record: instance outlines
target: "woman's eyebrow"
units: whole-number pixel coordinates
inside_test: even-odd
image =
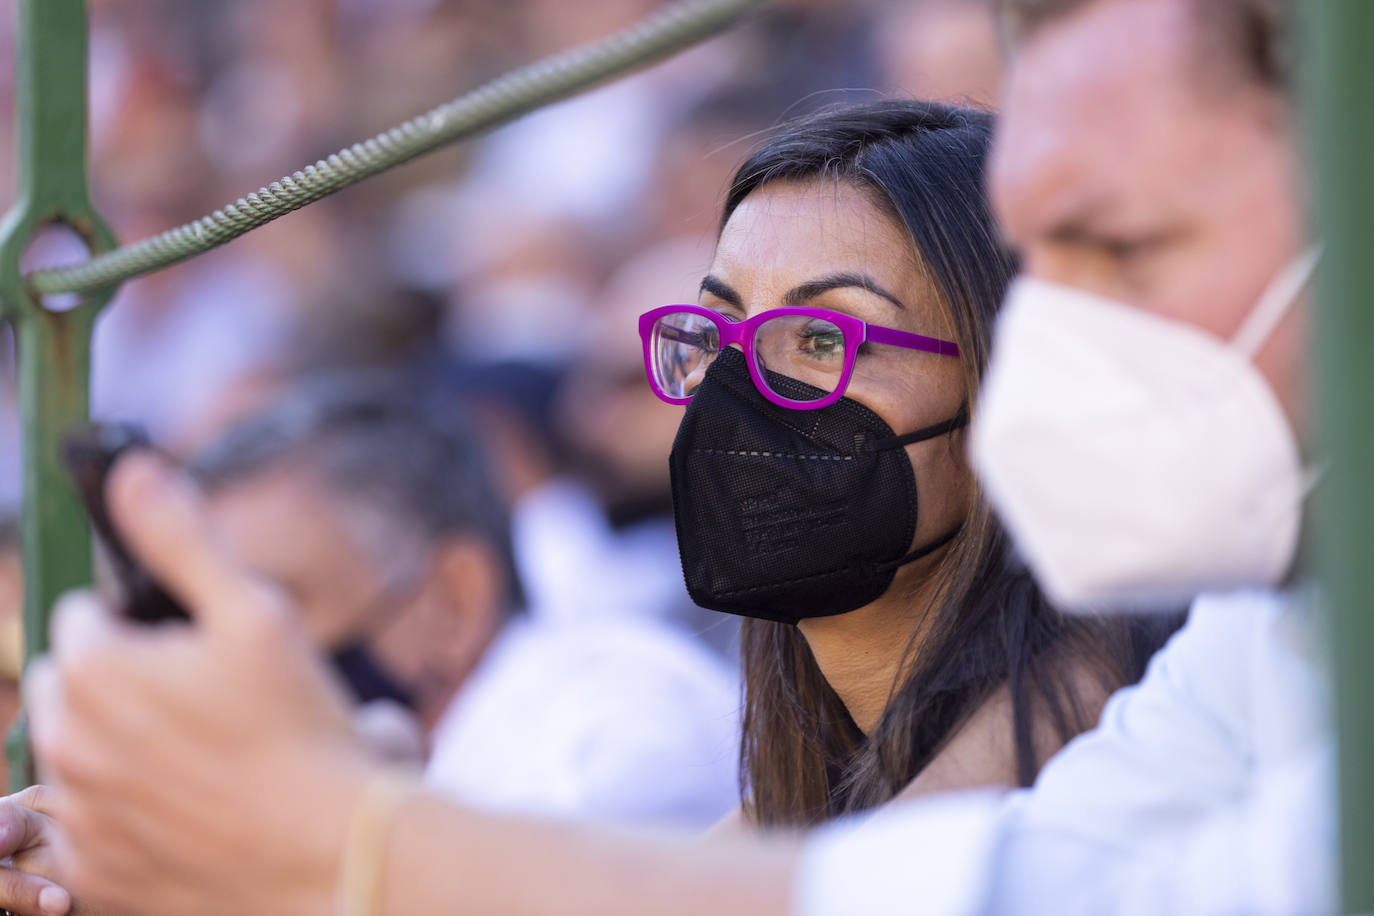
[[[783,303],[788,306],[801,306],[813,298],[833,289],[846,288],[860,288],[885,299],[900,309],[906,310],[904,303],[893,294],[886,290],[870,277],[863,274],[843,272],[829,275],[797,286],[787,292],[783,298]]]
[[[708,293],[722,300],[743,311],[742,299],[737,292],[714,275],[707,274],[702,281],[698,292]]]

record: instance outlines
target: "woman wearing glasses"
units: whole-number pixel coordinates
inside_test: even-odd
[[[745,819],[758,827],[803,826],[910,794],[987,785],[1028,785],[1047,756],[1094,722],[1107,695],[1143,674],[1143,665],[1164,634],[1160,625],[1060,617],[1008,555],[1006,539],[980,496],[964,455],[963,436],[986,358],[990,325],[1015,267],[998,241],[981,182],[993,119],[982,112],[895,101],[827,110],[785,128],[738,169],[726,200],[716,252],[696,305],[669,305],[644,314],[640,324],[649,381],[661,399],[687,406],[671,458],[676,523],[688,592],[703,607],[746,616],[742,637],[746,698],[742,767]]]
[[[1163,635],[1158,625],[1059,617],[1016,565],[967,468],[962,441],[988,348],[988,331],[1012,267],[996,240],[981,184],[991,118],[981,113],[909,101],[833,109],[785,128],[740,169],[727,198],[718,247],[698,303],[653,310],[641,322],[650,381],[662,398],[687,406],[670,460],[683,566],[691,593],[701,605],[747,616],[743,816],[756,827],[798,827],[909,795],[973,786],[1027,784],[1050,753],[1093,722],[1106,695],[1137,676]],[[353,735],[345,709],[277,594],[236,567],[215,545],[194,490],[153,457],[131,455],[114,470],[110,503],[141,561],[192,609],[196,625],[146,634],[119,622],[92,598],[72,597],[56,617],[58,669],[41,664],[26,684],[37,744],[58,791],[31,790],[0,806],[0,849],[14,864],[0,871],[0,904],[27,912],[65,912],[69,896],[29,871],[61,879],[79,842],[78,890],[147,913],[781,913],[808,864],[790,836],[698,838],[633,835],[484,814],[428,796],[385,771]],[[107,750],[152,747],[135,758]]]

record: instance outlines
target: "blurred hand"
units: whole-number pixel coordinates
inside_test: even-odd
[[[22,916],[58,916],[73,912],[69,893],[53,881],[60,880],[53,846],[57,839],[54,824],[48,812],[49,790],[41,786],[35,786],[0,801],[0,857],[5,863],[0,869],[0,907]]]
[[[49,812],[60,827],[52,863],[79,900],[154,916],[263,912],[329,915],[342,845],[355,802],[376,764],[354,734],[346,705],[280,594],[236,568],[210,537],[198,493],[185,477],[151,454],[133,454],[119,461],[107,494],[116,523],[136,557],[193,613],[193,624],[150,627],[127,623],[87,592],[67,596],[58,604],[53,623],[54,655],[32,665],[25,692],[38,759],[54,789]]]

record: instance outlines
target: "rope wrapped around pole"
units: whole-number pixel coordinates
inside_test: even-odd
[[[614,35],[515,70],[471,92],[367,140],[355,144],[245,196],[207,216],[76,265],[36,270],[23,278],[36,295],[89,292],[106,288],[198,255],[339,190],[446,145],[494,127],[540,107],[575,94],[615,76],[654,63],[722,31],[765,0],[685,0]]]

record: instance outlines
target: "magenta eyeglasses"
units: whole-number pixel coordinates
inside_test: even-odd
[[[702,306],[666,305],[643,314],[639,321],[647,376],[656,395],[666,403],[686,405],[705,372],[723,348],[737,343],[742,348],[755,387],[771,403],[799,410],[820,409],[842,398],[852,375],[858,349],[867,341],[948,356],[959,356],[959,347],[952,342],[869,324],[849,315],[816,308],[794,307],[770,309],[738,323]],[[770,387],[769,372],[807,383],[818,392],[815,400],[798,400],[781,395]]]

